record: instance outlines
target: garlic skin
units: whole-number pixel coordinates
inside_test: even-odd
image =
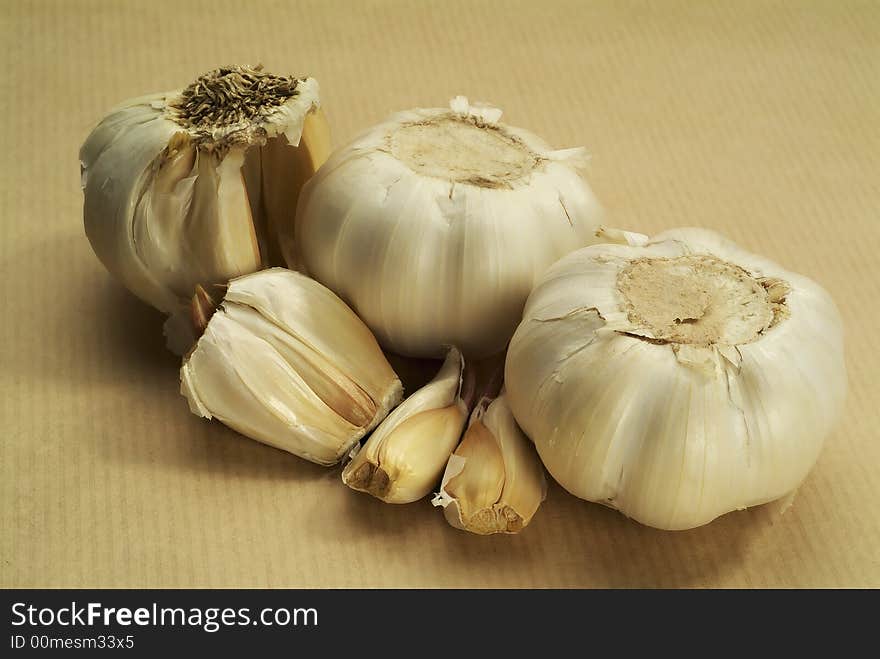
[[[439,482],[450,455],[458,444],[468,418],[468,405],[462,397],[464,361],[459,350],[452,347],[439,371],[431,381],[408,397],[384,419],[360,449],[355,451],[342,473],[342,481],[353,489],[367,493],[388,503],[410,503],[425,497]]]
[[[375,427],[402,398],[402,385],[367,327],[334,293],[304,275],[280,268],[272,268],[231,280],[222,305],[210,316],[202,336],[184,362],[180,372],[181,390],[194,414],[208,419],[215,418],[244,435],[324,466],[338,463],[365,434]]]
[[[234,66],[206,73],[185,89],[134,98],[114,108],[93,130],[80,150],[85,231],[95,252],[107,269],[138,297],[167,314],[175,314],[166,329],[170,348],[181,354],[190,347],[195,336],[187,335],[184,313],[197,285],[225,284],[230,278],[282,263],[280,243],[290,236],[300,187],[326,159],[330,149],[329,129],[319,107],[318,84],[313,78],[297,79],[269,74],[257,68]]]
[[[433,506],[443,507],[446,519],[453,527],[482,535],[498,533],[517,533],[527,526],[546,496],[547,486],[543,467],[533,445],[518,427],[503,394],[494,400],[483,399],[474,410],[461,443],[449,459],[439,492],[432,501]]]
[[[716,233],[700,229],[676,229],[649,239],[630,234],[630,245],[597,245],[580,250],[554,264],[531,294],[506,358],[505,380],[511,409],[523,431],[533,440],[547,470],[569,493],[610,506],[641,523],[663,529],[686,529],[702,525],[727,512],[772,501],[792,493],[806,477],[842,409],[846,391],[842,323],[837,309],[828,294],[816,283],[742,249]]]
[[[458,345],[468,360],[502,352],[519,321],[525,300],[537,278],[556,260],[571,251],[595,242],[601,216],[600,206],[579,171],[587,159],[583,148],[554,150],[532,133],[500,123],[501,109],[469,104],[465,97],[454,98],[449,109],[421,109],[399,112],[337,151],[303,188],[297,211],[294,250],[285,252],[286,261],[309,273],[348,301],[386,349],[410,357],[440,357],[448,345]]]

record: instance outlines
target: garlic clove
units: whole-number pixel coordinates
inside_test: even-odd
[[[420,412],[404,420],[386,436],[382,443],[363,451],[364,456],[353,459],[355,466],[348,473],[346,483],[354,489],[364,491],[388,503],[409,503],[425,497],[436,484],[442,475],[443,466],[455,444],[459,441],[467,414],[459,405]]]
[[[190,259],[188,251],[189,240],[181,235],[178,218],[186,218],[192,209],[196,190],[198,153],[186,133],[178,132],[171,138],[150,185],[146,186],[136,205],[132,224],[133,242],[141,263],[180,262]],[[191,277],[179,267],[162,274],[167,288],[175,298],[186,296]],[[204,273],[200,271],[197,275],[204,278]]]
[[[304,117],[301,140],[299,145],[302,149],[302,159],[306,164],[305,171],[309,172],[309,178],[326,162],[332,151],[332,145],[330,125],[323,110],[319,107]]]
[[[445,511],[448,520],[460,528],[466,529],[472,519],[478,522],[481,530],[487,526],[486,521],[478,519],[487,512],[492,513],[492,507],[500,499],[505,479],[503,458],[496,440],[480,419],[475,417],[476,409],[461,442],[450,458],[441,487],[441,493],[446,493],[448,504]],[[435,499],[435,505],[440,505],[440,500]]]
[[[432,501],[433,505],[443,507],[446,519],[454,527],[483,535],[498,533],[517,533],[528,525],[546,495],[546,481],[543,468],[534,447],[517,425],[503,394],[493,401],[484,398],[474,411],[462,441],[449,460],[438,495]]]
[[[214,265],[218,273],[212,282],[221,282],[255,271],[268,264],[262,261],[256,233],[254,220],[242,170],[244,162],[244,151],[237,150],[229,153],[217,167],[219,178],[216,193],[218,222],[218,249],[211,254],[220,261]],[[193,236],[193,243],[201,247],[198,237]]]
[[[297,365],[297,373],[315,394],[329,407],[340,416],[355,426],[368,426],[376,415],[378,404],[329,358],[287,331],[270,321],[250,307],[230,304],[225,310],[228,317],[255,336],[266,342],[288,363]]]
[[[213,318],[196,349],[189,358],[182,374],[182,390],[190,402],[191,411],[206,418],[215,418],[246,436],[320,464],[333,465],[344,455],[347,441],[356,440],[358,428],[341,417],[323,403],[299,374],[298,364],[289,362],[261,338],[252,334],[219,311]]]
[[[133,223],[135,244],[140,246],[140,254],[145,262],[188,264],[185,268],[169,268],[164,274],[166,285],[180,300],[193,293],[194,282],[217,283],[260,269],[262,265],[250,206],[241,171],[243,151],[230,152],[219,164],[213,154],[196,151],[186,133],[178,133],[169,144],[167,155],[153,181],[138,201]]]
[[[302,343],[311,347],[321,354],[332,356],[333,362],[349,376],[355,384],[376,400],[381,400],[381,394],[397,376],[386,359],[364,359],[364,355],[373,355],[377,349],[376,339],[367,327],[345,303],[321,284],[301,274],[297,274],[295,282],[291,282],[292,272],[281,268],[273,268],[261,272],[259,277],[242,277],[229,287],[225,300],[231,304],[245,305],[254,309],[271,322]]]
[[[261,164],[264,172],[283,172],[284,176],[264,176],[262,189],[268,233],[272,236],[270,258],[272,263],[285,263],[284,251],[292,251],[295,215],[300,191],[305,182],[310,179],[330,154],[331,148],[329,125],[322,111],[318,109],[304,118],[300,143],[293,148],[284,135],[270,142],[261,150]],[[289,265],[294,265],[292,260]]]
[[[187,398],[192,412],[206,418],[216,418],[244,435],[323,465],[335,464],[400,401],[403,386],[364,325],[332,292],[297,272],[274,268],[232,280],[222,303],[213,314],[204,311],[209,299],[201,289],[193,302],[194,318],[208,318],[204,332],[181,366],[181,393]],[[286,318],[286,324],[278,324],[270,311],[280,298],[296,301],[296,313]],[[324,341],[315,344],[303,339],[318,325],[323,326]],[[299,324],[298,317],[309,319]]]
[[[353,489],[368,493],[388,503],[409,503],[425,497],[439,481],[449,457],[458,444],[468,416],[468,407],[462,396],[464,362],[459,351],[452,347],[434,379],[409,397],[386,417],[343,469],[342,481]]]
[[[219,163],[212,154],[199,153],[192,203],[183,226],[182,255],[193,266],[181,271],[183,277],[178,294],[182,297],[192,293],[192,275],[197,274],[199,284],[224,283],[231,279],[260,269],[262,265],[250,204],[241,171],[244,155],[242,149],[229,152]]]

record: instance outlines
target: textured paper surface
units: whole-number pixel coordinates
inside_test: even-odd
[[[880,419],[878,329],[880,222],[880,8],[874,2],[503,2],[231,1],[59,2],[0,3],[0,137],[3,155],[0,178],[0,586],[484,587],[653,586],[789,587],[880,586]],[[509,122],[532,129],[557,147],[585,145],[593,155],[588,176],[615,225],[649,233],[684,224],[720,229],[740,244],[820,281],[837,300],[846,324],[850,394],[844,417],[789,511],[780,518],[770,506],[726,516],[697,531],[666,533],[639,526],[611,510],[576,500],[554,485],[531,526],[520,537],[474,537],[451,528],[427,500],[407,506],[388,506],[342,487],[338,470],[324,470],[192,416],[178,391],[176,359],[162,349],[161,318],[112,281],[91,252],[82,228],[77,150],[94,123],[114,104],[131,96],[183,86],[195,75],[223,64],[260,61],[272,70],[317,77],[337,145],[396,109],[441,105],[457,93],[499,104]]]

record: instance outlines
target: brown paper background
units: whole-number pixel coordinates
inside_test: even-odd
[[[0,502],[0,586],[485,587],[652,586],[791,587],[880,586],[878,327],[880,220],[880,5],[874,2],[489,2],[263,1],[14,2],[0,2],[0,153]],[[197,74],[225,63],[260,61],[276,72],[308,73],[319,79],[337,145],[396,109],[443,104],[456,93],[504,107],[508,122],[533,129],[557,147],[585,145],[593,155],[588,177],[615,224],[649,233],[683,224],[708,226],[824,284],[837,301],[846,323],[850,394],[844,416],[790,510],[780,517],[769,507],[734,513],[696,531],[665,533],[639,526],[613,511],[577,500],[554,486],[532,525],[521,536],[478,538],[452,529],[426,501],[406,506],[387,506],[341,486],[338,470],[324,470],[192,416],[178,393],[176,360],[162,348],[161,318],[114,283],[91,252],[82,227],[77,151],[89,130],[108,108],[127,97],[183,86]]]

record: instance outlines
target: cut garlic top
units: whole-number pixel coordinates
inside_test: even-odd
[[[704,524],[724,513],[777,499],[795,490],[810,470],[843,405],[846,387],[841,319],[831,297],[811,279],[786,271],[768,259],[746,252],[712,231],[680,228],[648,239],[630,235],[631,245],[597,245],[577,251],[553,265],[530,295],[522,321],[511,342],[506,363],[508,401],[519,424],[534,442],[548,471],[562,486],[581,498],[604,503],[645,524],[666,529],[685,529]]]
[[[197,285],[225,284],[230,278],[282,263],[281,242],[290,238],[299,189],[329,154],[329,131],[319,109],[318,84],[313,78],[298,79],[273,75],[254,68],[236,66],[219,69],[202,76],[185,89],[132,99],[115,108],[94,129],[80,150],[86,233],[100,261],[134,294],[165,313],[173,314],[185,309]],[[192,337],[168,336],[172,349],[182,353]],[[169,325],[172,333],[181,323]]]
[[[601,214],[597,201],[578,170],[587,158],[583,149],[554,150],[530,132],[500,123],[499,109],[470,105],[464,97],[455,98],[450,109],[418,109],[397,114],[335,152],[303,190],[297,212],[294,251],[284,253],[289,263],[297,264],[348,301],[390,351],[408,356],[441,357],[447,345],[458,345],[468,359],[503,351],[519,320],[525,299],[537,278],[553,262],[570,251],[595,242]]]

